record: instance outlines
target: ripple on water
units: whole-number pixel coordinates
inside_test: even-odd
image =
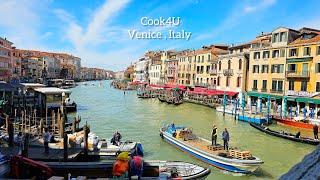
[[[249,150],[256,156],[265,162],[255,175],[237,175],[219,170],[211,166],[212,172],[208,179],[275,179],[290,169],[291,167],[302,159],[304,155],[312,151],[316,147],[312,146],[293,142],[264,134],[251,127],[248,123],[235,121],[233,116],[226,115],[225,117],[210,108],[195,104],[185,103],[179,106],[169,105],[160,102],[156,99],[137,99],[135,91],[127,91],[125,96],[122,91],[110,88],[108,81],[103,81],[101,87],[98,86],[99,82],[94,82],[95,86],[89,85],[80,85],[72,89],[72,93],[71,98],[77,102],[79,109],[78,113],[82,118],[82,124],[86,121],[90,124],[91,130],[101,137],[110,138],[116,129],[122,133],[124,139],[129,139],[142,142],[145,150],[145,158],[149,159],[180,160],[192,162],[206,166],[209,166],[203,163],[163,141],[159,136],[159,128],[164,124],[170,123],[173,121],[177,124],[182,124],[192,128],[200,136],[209,138],[212,124],[215,124],[218,128],[218,137],[221,137],[222,129],[227,127],[230,133],[230,145]],[[296,130],[289,129],[283,126],[274,125],[272,128],[289,130],[295,132]],[[310,134],[310,132],[303,132],[302,134]]]

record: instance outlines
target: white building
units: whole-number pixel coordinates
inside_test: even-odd
[[[147,59],[143,57],[144,58],[140,58],[139,61],[134,64],[134,71],[135,69],[134,77],[134,81],[145,82],[149,82],[149,59]]]
[[[149,67],[149,83],[152,84],[158,85],[161,84],[160,76],[161,74],[161,64],[151,64]]]

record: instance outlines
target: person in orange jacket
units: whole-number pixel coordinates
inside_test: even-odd
[[[128,154],[128,152],[123,152],[119,154],[113,166],[113,176],[116,177],[123,177],[127,176],[129,168],[129,162],[130,158]]]

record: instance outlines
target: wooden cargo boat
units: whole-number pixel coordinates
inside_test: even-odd
[[[318,145],[320,142],[319,140],[309,138],[305,137],[297,137],[296,135],[289,133],[284,132],[280,132],[274,131],[270,129],[269,128],[262,125],[259,125],[254,123],[250,123],[251,126],[261,131],[274,136],[279,137],[293,141],[309,144],[314,145]]]
[[[200,160],[205,162],[220,169],[236,173],[251,173],[255,171],[263,162],[259,158],[252,156],[249,151],[245,151],[241,152],[236,150],[231,150],[227,151],[222,149],[224,148],[220,145],[215,146],[211,146],[211,142],[205,139],[196,136],[191,130],[184,127],[175,127],[171,125],[161,127],[160,131],[160,135],[164,140],[195,157]]]

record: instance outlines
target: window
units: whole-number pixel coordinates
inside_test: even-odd
[[[228,69],[231,69],[231,60],[228,60]]]
[[[220,86],[220,77],[218,77],[217,80],[217,86]]]
[[[272,81],[272,91],[276,91],[277,87],[277,81],[273,80]]]
[[[317,53],[315,54],[320,55],[320,46],[317,46]]]
[[[294,81],[290,80],[292,81],[289,81],[289,90],[295,91],[294,90]]]
[[[237,87],[240,87],[241,81],[241,77],[237,77]]]
[[[284,67],[284,65],[282,64],[274,64],[276,65],[272,65],[271,68],[271,73],[283,73]]]
[[[268,51],[263,51],[263,57],[264,59],[269,58],[270,52]]]
[[[219,61],[219,71],[221,71],[221,61]]]
[[[279,33],[275,34],[273,34],[272,39],[273,44],[274,43],[279,41]]]
[[[307,86],[308,82],[306,81],[301,81],[301,91],[307,91]]]
[[[310,47],[304,47],[304,54],[302,55],[306,56],[310,56]]]
[[[203,64],[204,60],[204,54],[202,57],[202,61],[201,61]]]
[[[257,80],[253,80],[253,90],[257,90]]]
[[[198,56],[198,63],[200,63],[200,56]]]
[[[298,56],[298,49],[296,48],[294,49],[290,49],[289,51],[289,55],[290,57],[294,56]]]
[[[243,69],[242,68],[242,59],[239,59],[239,70]]]
[[[280,57],[285,57],[285,49],[280,49]]]
[[[272,58],[278,58],[279,56],[279,50],[273,50],[272,54]]]
[[[254,59],[260,59],[260,52],[254,52]]]
[[[253,73],[259,73],[259,65],[253,65]]]
[[[280,35],[280,42],[285,42],[287,40],[286,35],[288,33],[284,32],[281,32]]]
[[[278,81],[278,89],[276,90],[280,91],[283,91],[283,81]]]
[[[210,53],[208,56],[208,61],[212,60],[210,58]]]
[[[320,92],[320,82],[316,82],[316,92]]]
[[[263,80],[262,85],[262,90],[266,90],[267,88],[267,80]]]
[[[262,73],[268,73],[268,67],[270,66],[266,65],[262,65]]]
[[[291,72],[296,72],[297,68],[296,64],[288,64],[288,71]]]
[[[230,77],[227,77],[226,80],[226,87],[229,87],[230,83]]]
[[[315,68],[316,72],[316,73],[320,73],[320,63],[317,63]]]

